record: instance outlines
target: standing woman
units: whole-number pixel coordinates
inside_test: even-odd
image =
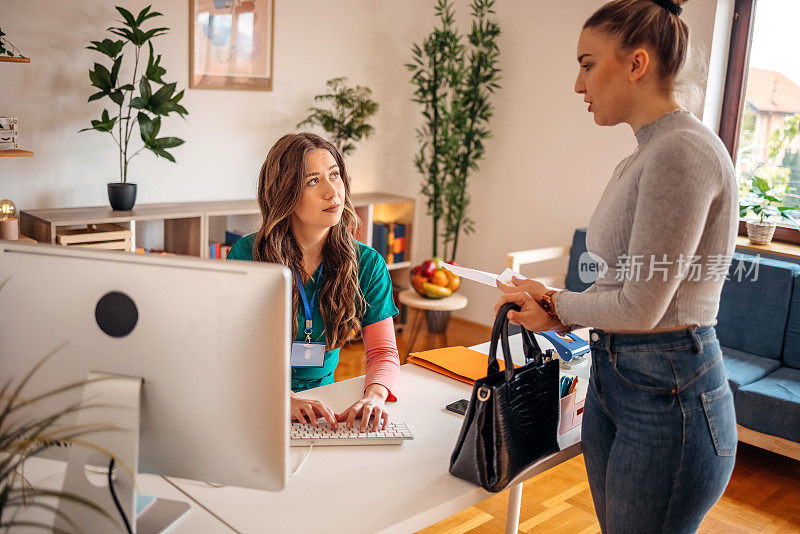
[[[390,391],[400,370],[392,317],[398,313],[393,301],[391,280],[384,260],[375,250],[355,240],[353,234],[357,219],[351,200],[349,181],[342,156],[334,146],[317,135],[302,133],[282,136],[270,150],[260,172],[258,198],[263,221],[259,232],[241,238],[230,251],[228,259],[270,262],[284,265],[292,269],[294,281],[292,307],[294,317],[291,382],[291,419],[317,426],[319,417],[324,417],[335,429],[339,420],[351,428],[356,417],[361,417],[360,430],[385,428],[388,418],[385,403],[396,400]],[[298,395],[299,392],[334,382],[334,371],[339,362],[339,349],[357,332],[362,332],[366,353],[366,377],[364,395],[339,415],[322,402]]]
[[[582,427],[582,444],[590,487],[599,523],[604,533],[695,533],[705,514],[721,496],[733,470],[737,439],[733,400],[722,365],[722,355],[715,328],[721,290],[731,260],[738,222],[737,189],[732,163],[720,139],[675,101],[674,84],[687,52],[688,28],[679,16],[685,0],[615,0],[601,7],[585,22],[578,45],[579,72],[574,90],[583,96],[598,126],[631,125],[639,147],[618,165],[605,190],[587,228],[587,249],[609,268],[586,292],[557,291],[531,280],[515,280],[513,285],[500,287],[505,291],[497,306],[513,300],[523,308],[509,315],[510,320],[533,331],[566,331],[581,325],[591,327],[592,368]]]

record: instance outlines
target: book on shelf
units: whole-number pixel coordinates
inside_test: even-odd
[[[372,246],[385,260],[387,265],[404,262],[406,258],[408,227],[406,223],[395,222],[373,221],[373,237]]]
[[[392,251],[394,263],[401,263],[405,261],[406,241],[407,228],[406,224],[396,222],[398,223],[394,223],[394,239]]]
[[[395,262],[394,257],[395,229],[396,223],[390,222],[386,223],[388,228],[387,235],[387,240],[386,251],[384,255],[385,260],[387,265],[391,265]]]
[[[373,231],[372,246],[381,256],[385,258],[387,253],[387,249],[388,227],[386,223],[378,221],[373,221]]]
[[[225,231],[225,245],[232,247],[236,242],[248,233],[241,230],[235,229],[230,229]]]
[[[223,243],[213,242],[209,242],[209,259],[226,259],[228,254],[232,247]]]

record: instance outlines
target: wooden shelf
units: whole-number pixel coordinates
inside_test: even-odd
[[[775,255],[790,259],[800,259],[800,245],[780,242],[772,242],[767,245],[755,245],[751,244],[746,236],[738,236],[736,240],[736,248],[744,250],[753,253],[766,253]]]
[[[30,63],[30,58],[18,57],[0,56],[0,62],[26,63]]]
[[[34,153],[31,151],[22,150],[18,149],[9,149],[5,150],[0,150],[0,157],[33,157]]]
[[[243,215],[258,216],[261,212],[255,199],[177,203],[137,204],[131,211],[115,211],[107,206],[30,210],[20,211],[20,232],[44,243],[57,244],[57,231],[66,227],[91,224],[113,223],[130,229],[132,234],[131,248],[136,248],[136,223],[148,221],[164,221],[164,249],[168,252],[205,258],[209,256],[209,239],[218,238],[219,229],[226,223],[217,218]],[[353,204],[365,215],[362,220],[371,233],[372,213],[386,213],[386,220],[395,220],[412,225],[414,212],[414,199],[378,193],[353,194]],[[395,277],[403,278],[402,269],[411,268],[411,261],[404,261],[388,266]],[[410,253],[411,234],[406,235],[408,253]],[[371,244],[371,235],[364,242]]]

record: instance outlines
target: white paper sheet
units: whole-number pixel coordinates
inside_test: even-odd
[[[496,284],[497,280],[507,284],[511,284],[512,277],[515,276],[521,279],[526,278],[508,267],[499,275],[496,274],[469,268],[447,264],[443,264],[445,269],[461,277],[486,285],[497,288]]]

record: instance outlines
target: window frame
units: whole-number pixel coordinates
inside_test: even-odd
[[[725,145],[735,166],[743,106],[745,102],[745,93],[750,60],[750,51],[752,40],[756,6],[758,0],[735,0],[734,12],[732,24],[726,77],[718,135]],[[800,230],[790,226],[778,224],[772,241],[791,243],[800,245]],[[746,235],[745,220],[740,219],[738,235]]]

